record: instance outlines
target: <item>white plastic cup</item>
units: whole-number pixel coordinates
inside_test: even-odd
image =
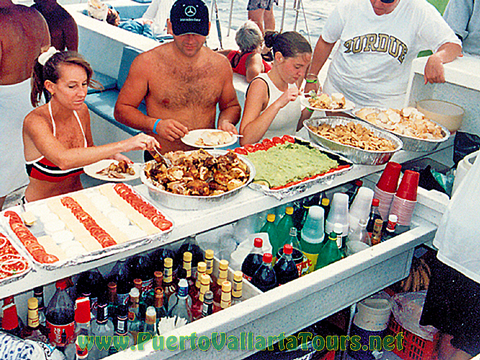
[[[364,186],[360,187],[350,208],[349,213],[349,223],[350,231],[354,231],[358,227],[359,219],[367,219],[369,216],[372,202],[374,194],[373,190],[372,190]]]
[[[360,328],[369,331],[380,331],[385,330],[388,326],[391,311],[391,307],[389,301],[385,299],[376,299],[368,298],[357,304],[358,312],[355,314],[353,322]]]
[[[348,235],[349,231],[349,218],[348,203],[349,199],[347,194],[343,193],[335,193],[332,202],[331,206],[325,225],[325,230],[326,234],[330,234],[334,229],[335,223],[339,223],[343,225],[343,230],[342,235]]]

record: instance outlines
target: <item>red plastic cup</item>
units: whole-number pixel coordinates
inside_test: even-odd
[[[401,182],[395,195],[400,198],[412,201],[416,201],[417,197],[417,191],[419,182],[419,178],[420,174],[418,172],[410,170],[406,170],[404,174]]]
[[[376,186],[381,190],[391,193],[395,193],[397,189],[398,181],[401,169],[401,165],[397,163],[389,161],[387,164]]]

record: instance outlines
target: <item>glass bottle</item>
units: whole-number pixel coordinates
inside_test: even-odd
[[[262,264],[255,273],[252,278],[251,283],[255,286],[260,290],[264,292],[269,290],[277,286],[278,284],[275,272],[272,265],[272,255],[269,253],[265,253],[263,256],[263,260]]]
[[[220,310],[222,310],[230,307],[231,305],[231,282],[227,280],[222,283],[222,290],[220,306]]]
[[[137,288],[132,288],[129,294],[128,322],[128,329],[133,337],[135,345],[137,342],[138,333],[143,330],[143,324],[140,318],[139,313],[139,292]]]
[[[235,271],[233,276],[232,293],[231,300],[232,306],[239,303],[243,301],[242,297],[243,277],[243,273],[240,271]]]
[[[299,276],[297,267],[292,257],[293,247],[289,244],[285,244],[283,248],[283,253],[281,257],[277,261],[274,266],[274,270],[276,275],[278,284],[281,285],[298,278]]]
[[[192,322],[191,305],[191,301],[188,295],[188,283],[185,279],[181,279],[179,283],[179,289],[178,294],[171,296],[169,300],[169,307],[168,305],[170,316],[176,316],[179,318],[183,319],[188,323]]]
[[[116,318],[116,312],[119,305],[119,303],[117,293],[117,284],[113,282],[109,282],[107,287],[108,289],[108,303],[107,307],[108,315],[108,319],[112,321],[113,322]],[[97,299],[97,310],[98,308],[98,297]]]
[[[186,250],[183,254],[183,265],[182,267],[177,274],[177,280],[181,279],[179,278],[185,278],[187,281],[189,286],[189,290],[195,288],[195,281],[192,270],[192,253]],[[177,281],[177,285],[178,285],[178,281]]]
[[[164,261],[164,278],[163,282],[164,296],[164,303],[167,307],[167,311],[170,311],[169,304],[169,298],[174,294],[175,294],[177,289],[173,281],[173,259],[171,258],[166,258]]]
[[[27,325],[21,330],[20,337],[26,340],[30,340],[39,341],[44,343],[48,343],[48,332],[45,326],[41,325],[39,321],[38,304],[38,298],[32,297],[27,300],[28,306],[28,318]]]
[[[114,337],[112,343],[112,345],[109,350],[109,355],[111,355],[134,345],[134,339],[132,334],[128,330],[128,310],[126,305],[120,305],[117,312],[117,317],[115,325]],[[116,340],[116,338],[119,338],[122,337],[122,341]],[[120,344],[123,346],[120,349]]]
[[[153,285],[153,275],[154,271],[152,269],[149,256],[145,254],[139,254],[130,259],[128,263],[131,279],[141,278],[142,284],[142,292],[145,292],[151,289]]]
[[[310,208],[307,219],[302,229],[300,239],[300,243],[303,254],[307,258],[308,266],[305,273],[313,272],[317,263],[318,255],[322,249],[324,237],[324,212],[322,208],[315,205]]]
[[[213,283],[213,278],[214,258],[214,251],[211,249],[207,249],[205,252],[205,256],[204,261],[206,264],[206,274],[210,276],[211,284],[212,287]]]
[[[381,218],[377,218],[375,221],[372,234],[371,240],[371,244],[374,245],[379,244],[382,240],[382,234],[383,222]]]
[[[339,260],[343,257],[337,245],[337,234],[332,231],[329,236],[327,241],[324,245],[319,254],[316,269],[319,269]]]
[[[86,271],[80,274],[77,280],[76,285],[76,298],[81,297],[88,297],[90,300],[91,311],[93,320],[96,316],[98,296],[101,296],[105,288],[105,280],[103,276],[98,269],[91,269],[93,270]]]
[[[284,216],[282,217],[277,226],[277,229],[275,243],[275,248],[272,244],[272,253],[275,257],[275,260],[278,252],[288,240],[289,236],[290,229],[294,226],[293,217],[293,207],[290,206],[286,207]]]
[[[195,281],[195,285],[192,290],[189,287],[189,294],[192,299],[192,303],[194,303],[198,298],[201,285],[201,275],[206,274],[206,270],[207,266],[205,262],[203,261],[202,261],[198,263],[197,268],[197,272]]]
[[[155,289],[160,288],[162,288],[162,292],[163,290],[163,272],[161,271],[155,271],[154,274],[153,286],[150,290],[143,292],[141,292],[140,301],[141,305],[142,303],[144,304],[148,307],[149,306],[154,306],[155,298]]]
[[[113,282],[117,284],[117,293],[118,303],[126,305],[128,301],[128,296],[132,285],[129,268],[127,265],[126,259],[120,259],[115,265],[107,277],[107,282]]]
[[[183,254],[188,251],[192,254],[192,268],[196,268],[198,263],[199,262],[204,260],[203,253],[196,240],[192,237],[187,237],[180,247],[175,256],[175,263],[178,267],[182,267]]]
[[[91,336],[91,310],[90,301],[88,297],[79,297],[75,302],[75,326],[74,335],[71,341],[66,347],[64,352],[67,359],[73,359],[78,351],[77,346],[77,340],[79,336]],[[88,354],[88,349],[86,349],[86,350]]]
[[[247,255],[242,264],[241,270],[242,270],[244,278],[250,281],[255,272],[259,268],[263,261],[262,259],[263,255],[263,249],[262,251],[263,244],[263,240],[260,238],[254,238],[254,246],[250,253]]]
[[[340,223],[335,223],[333,229],[333,230],[336,234],[337,238],[337,246],[344,257],[346,250],[346,244],[347,234],[344,234],[344,226]]]
[[[38,302],[38,308],[39,322],[42,326],[46,326],[45,310],[44,299],[43,286],[39,286],[34,288],[34,297],[37,298]]]
[[[156,316],[156,312],[155,307],[151,306],[149,307],[148,307],[146,311],[144,327],[143,332],[148,333],[153,337],[156,335],[156,325],[157,321]]]
[[[47,307],[46,314],[46,325],[49,332],[49,341],[59,347],[65,347],[72,338],[74,334],[75,325],[74,318],[74,304],[66,290],[67,286],[67,281],[63,279],[56,282],[56,290]],[[62,334],[65,334],[64,339],[62,339]]]
[[[275,247],[276,248],[278,252],[277,235],[277,234],[275,222],[275,214],[268,214],[267,216],[267,220],[263,226],[260,230],[260,233],[267,233],[268,235],[268,239],[272,247],[272,251],[275,251]]]
[[[163,288],[159,287],[158,286],[155,290],[154,306],[156,313],[156,318],[157,324],[163,318],[167,316],[167,311],[164,305],[164,293]]]
[[[213,292],[209,291],[208,290],[205,294],[204,299],[202,310],[202,317],[205,317],[212,314],[213,312]]]
[[[164,262],[165,258],[170,258],[174,259],[175,257],[175,252],[172,250],[166,247],[161,247],[152,252],[149,257],[153,272],[158,271],[163,271],[164,267]]]
[[[214,312],[216,312],[220,310],[221,306],[222,286],[223,282],[227,280],[228,274],[228,261],[226,260],[221,260],[219,263],[219,274],[217,278],[217,280],[215,284],[211,289],[214,294]]]
[[[89,356],[88,346],[87,346],[83,349],[81,348],[80,343],[84,344],[88,341],[84,338],[86,338],[86,335],[80,335],[80,336],[76,338],[75,342],[73,345],[75,349],[75,358],[73,359],[80,360],[91,359],[93,358]],[[67,360],[70,360],[68,359],[70,358],[66,357]],[[84,337],[83,339],[81,338]]]
[[[365,219],[359,219],[358,224],[358,225],[353,232],[349,235],[348,239],[349,243],[351,241],[355,241],[364,243],[370,246],[371,246],[371,243],[370,238],[366,229],[367,225],[367,220]]]
[[[200,277],[200,281],[201,285],[198,293],[198,297],[193,302],[192,300],[192,305],[191,309],[193,321],[194,320],[201,318],[204,304],[205,296],[206,292],[210,291],[210,276],[206,274],[201,274]],[[200,268],[200,264],[199,262],[199,266]],[[212,301],[213,303],[213,298]]]
[[[397,224],[398,219],[397,215],[393,214],[390,214],[388,218],[388,222],[382,241],[385,241],[390,239],[391,238],[396,236],[397,235],[395,232]]]
[[[4,300],[4,306],[2,307],[3,315],[2,324],[1,322],[2,327],[2,331],[18,337],[20,337],[22,329],[18,315],[16,305],[13,301],[13,296]]]
[[[93,322],[91,326],[91,334],[94,338],[101,337],[106,337],[112,339],[114,332],[114,326],[111,320],[108,319],[108,312],[107,303],[104,299],[99,299],[98,304],[96,321]],[[108,356],[109,348],[103,348],[97,344],[94,345],[89,353],[89,359],[101,359]]]
[[[373,199],[370,213],[367,225],[367,232],[371,234],[373,233],[373,229],[375,222],[376,219],[382,219],[381,215],[379,211],[379,199]]]
[[[143,287],[143,283],[141,279],[139,278],[137,278],[133,280],[134,287],[138,289],[139,291],[139,314],[140,318],[144,323],[145,319],[146,310],[148,306],[142,301]]]

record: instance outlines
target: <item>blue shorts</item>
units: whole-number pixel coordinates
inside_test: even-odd
[[[273,3],[277,1],[273,0],[249,0],[247,8],[248,11],[252,11],[260,9],[271,10],[272,6]]]

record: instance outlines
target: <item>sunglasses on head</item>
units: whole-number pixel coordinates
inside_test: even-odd
[[[396,0],[380,0],[382,3],[389,4],[394,2]]]

